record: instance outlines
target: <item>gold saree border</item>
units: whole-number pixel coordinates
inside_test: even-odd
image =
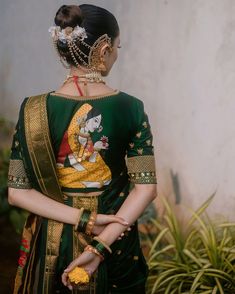
[[[36,176],[40,187],[43,193],[56,201],[63,202],[63,199],[57,176],[56,169],[56,163],[54,154],[50,138],[50,134],[47,115],[47,98],[48,94],[41,95],[29,97],[26,103],[24,111],[25,135],[30,157],[33,167]]]
[[[69,193],[71,197],[71,194],[78,194],[72,196],[73,206],[75,208],[80,208],[82,207],[89,210],[97,212],[98,208],[98,196],[102,193],[98,192],[93,192],[89,193]],[[92,239],[92,237],[87,235],[83,233],[73,231],[73,259],[77,258],[83,251],[86,246],[87,245],[91,243]],[[73,290],[73,294],[79,294],[81,290],[83,294],[96,294],[96,288],[97,286],[96,281],[97,277],[97,273],[95,274],[94,274],[90,281],[88,285],[83,286],[79,286],[78,288]]]
[[[56,164],[55,157],[51,142],[47,113],[47,98],[48,94],[42,94],[44,95],[33,96],[28,99],[25,106],[24,113],[25,136],[28,149],[34,172],[42,192],[44,194],[56,201],[63,203],[63,197],[57,176],[56,169]],[[63,223],[60,223],[53,220],[48,220],[46,246],[46,252],[43,285],[43,294],[51,293],[52,280],[55,270],[56,263],[59,253],[60,243],[63,227]]]
[[[59,254],[60,244],[63,228],[63,223],[58,222],[53,220],[48,220],[47,232],[46,249],[45,265],[44,270],[44,274],[42,292],[44,294],[52,293],[52,281],[55,275],[55,269],[57,261]]]

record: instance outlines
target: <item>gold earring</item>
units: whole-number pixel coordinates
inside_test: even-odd
[[[104,57],[101,57],[100,60],[100,62],[97,68],[97,70],[102,72],[106,71],[106,69]]]

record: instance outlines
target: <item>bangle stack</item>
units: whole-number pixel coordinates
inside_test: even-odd
[[[88,251],[93,253],[100,257],[101,261],[105,260],[104,259],[103,255],[95,248],[93,246],[89,245],[87,245],[84,250],[84,251]]]
[[[94,237],[90,245],[94,248],[102,255],[104,259],[108,257],[112,252],[111,248],[102,240],[98,237]]]
[[[112,253],[112,251],[110,247],[102,240],[98,237],[94,237],[90,245],[87,245],[84,250],[84,251],[88,251],[93,253],[100,257],[101,261],[102,261]]]
[[[91,235],[92,234],[92,230],[94,226],[96,220],[97,214],[96,212],[91,212],[88,223],[87,223],[85,232],[87,235]]]
[[[77,231],[78,229],[79,223],[84,210],[83,206],[81,209],[79,209],[77,220],[76,224],[75,225],[74,230]]]
[[[92,212],[89,210],[82,208],[79,210],[78,218],[76,224],[74,228],[75,231],[86,233],[87,235],[91,235],[92,234],[92,230],[94,226],[96,220],[96,216],[97,216],[96,212]]]

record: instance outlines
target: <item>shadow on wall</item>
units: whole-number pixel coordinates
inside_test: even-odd
[[[175,204],[180,204],[181,202],[182,197],[181,196],[180,186],[178,174],[173,172],[174,171],[170,170],[170,174],[172,182],[174,194],[175,196]]]

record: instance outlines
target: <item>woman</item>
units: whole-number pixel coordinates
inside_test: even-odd
[[[27,209],[30,213],[24,228],[14,293],[69,293],[72,288],[75,293],[145,293],[145,284],[148,270],[140,246],[136,220],[156,195],[155,167],[150,126],[141,101],[125,93],[112,89],[106,85],[103,79],[110,71],[117,58],[120,45],[119,28],[115,17],[105,9],[91,5],[63,5],[55,15],[55,25],[49,30],[62,64],[70,70],[70,74],[60,88],[56,91],[45,94],[27,98],[23,101],[13,141],[9,172],[9,204]],[[68,274],[77,266],[84,268],[91,275],[90,282],[73,289]]]

